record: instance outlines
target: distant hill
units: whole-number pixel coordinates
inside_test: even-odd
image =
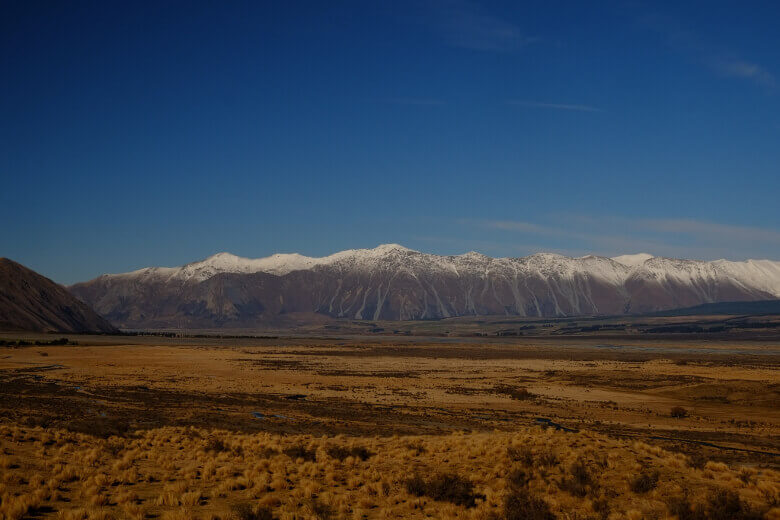
[[[115,328],[89,308],[86,304],[77,299],[63,287],[49,279],[7,258],[0,258],[0,331],[74,332],[116,332]]]
[[[746,301],[726,302],[710,303],[694,306],[651,313],[646,315],[659,316],[684,316],[707,315],[765,315],[780,314],[780,300],[763,300],[761,301]]]
[[[742,262],[681,260],[638,254],[609,258],[594,256],[573,258],[545,252],[521,258],[493,258],[474,252],[456,256],[428,255],[393,243],[372,249],[348,250],[318,259],[295,254],[277,254],[266,258],[248,259],[225,253],[179,267],[151,267],[128,273],[107,275],[69,287],[72,293],[119,327],[134,329],[165,329],[170,328],[215,329],[261,328],[290,316],[319,315],[323,318],[396,321],[431,320],[462,316],[488,316],[549,317],[631,315],[688,307],[709,302],[760,301],[780,298],[780,261],[750,260]]]

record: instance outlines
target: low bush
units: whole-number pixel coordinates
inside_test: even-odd
[[[688,410],[680,406],[676,406],[671,409],[670,413],[671,417],[676,418],[684,418],[688,416],[689,414]]]
[[[313,516],[318,520],[328,520],[332,518],[333,512],[331,508],[326,504],[319,502],[316,498],[312,498],[312,499],[308,501],[307,506]]]
[[[532,495],[528,489],[524,487],[513,487],[505,499],[504,504],[504,518],[507,520],[555,520],[556,518],[545,501],[537,496]]]
[[[243,502],[231,506],[232,519],[237,520],[275,520],[271,510],[264,507],[252,507],[249,503]]]
[[[587,465],[583,459],[578,459],[569,467],[569,476],[562,479],[559,485],[559,488],[575,496],[584,497],[592,490],[596,488],[596,484],[592,477]]]
[[[461,477],[455,474],[438,474],[427,481],[418,474],[406,482],[406,488],[409,493],[415,496],[426,496],[438,501],[445,501],[453,503],[457,505],[468,507],[475,507],[477,498],[484,499],[484,495],[475,494],[473,484],[467,479]]]
[[[646,493],[656,488],[659,478],[659,473],[656,471],[652,472],[643,472],[632,479],[629,483],[630,490],[636,493]]]
[[[680,520],[760,520],[764,518],[764,513],[754,509],[741,500],[740,496],[735,492],[723,489],[719,489],[710,493],[704,502],[694,507],[686,496],[672,498],[667,504],[670,513]]]
[[[534,462],[534,456],[532,450],[528,447],[524,446],[519,448],[511,446],[507,450],[507,455],[509,459],[515,462],[520,462],[526,466],[533,466]]]
[[[349,448],[338,446],[334,446],[327,449],[327,454],[332,458],[342,461],[350,456],[363,461],[367,460],[374,455],[374,454],[364,447],[353,447]]]
[[[515,387],[504,385],[496,386],[493,390],[497,393],[506,395],[513,399],[520,400],[525,400],[532,399],[536,397],[536,395],[530,392],[524,387]]]
[[[205,441],[204,449],[208,452],[217,452],[217,453],[230,450],[227,448],[222,440],[216,437],[210,437]]]
[[[295,460],[299,458],[311,462],[316,460],[316,451],[309,449],[302,445],[297,445],[283,450],[283,453],[289,457]]]

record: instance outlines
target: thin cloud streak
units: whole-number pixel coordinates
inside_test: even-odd
[[[633,219],[621,217],[597,217],[582,215],[572,215],[559,225],[542,225],[525,221],[495,220],[472,220],[460,221],[465,225],[475,225],[482,228],[526,235],[532,235],[549,240],[553,244],[564,241],[568,247],[574,243],[583,245],[578,249],[605,256],[641,252],[670,257],[712,259],[722,258],[743,259],[750,257],[778,258],[780,254],[780,232],[764,228],[730,225],[692,219]]]
[[[773,74],[761,65],[741,58],[735,53],[727,49],[702,41],[695,33],[682,27],[679,21],[667,16],[656,13],[642,13],[639,18],[643,24],[663,37],[669,47],[685,53],[720,76],[748,80],[759,86],[773,88],[778,84]]]
[[[716,71],[726,76],[749,79],[757,83],[769,86],[775,86],[775,80],[774,76],[761,66],[757,64],[738,59],[728,58],[715,58],[711,60],[710,66]]]
[[[664,233],[671,233],[697,235],[724,240],[757,242],[780,244],[780,232],[761,228],[729,225],[688,219],[650,219],[638,221],[639,225],[651,230]]]
[[[602,112],[602,109],[593,106],[587,105],[572,104],[550,103],[511,100],[507,103],[516,106],[520,106],[536,108],[541,108],[572,111],[593,112]]]

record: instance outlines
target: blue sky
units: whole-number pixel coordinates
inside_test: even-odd
[[[250,257],[293,251],[316,256],[393,241],[426,252],[454,254],[475,250],[494,256],[521,256],[539,251],[611,255],[644,251],[659,255],[709,259],[780,258],[780,4],[773,2],[480,2],[431,0],[387,2],[3,2],[0,6],[0,155],[0,252],[64,284],[150,265],[178,265],[224,251]]]

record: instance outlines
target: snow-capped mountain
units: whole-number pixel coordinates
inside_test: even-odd
[[[280,315],[294,313],[317,313],[333,317],[394,320],[433,319],[467,315],[561,316],[638,313],[723,301],[748,301],[780,298],[780,261],[748,260],[743,262],[682,260],[656,257],[648,254],[626,255],[611,258],[592,256],[573,258],[546,252],[521,258],[493,258],[474,252],[456,256],[442,256],[423,253],[389,243],[373,249],[348,250],[318,259],[295,254],[277,254],[266,258],[246,259],[225,252],[177,268],[155,267],[122,274],[105,275],[70,287],[72,292],[118,326],[130,328],[186,327],[253,327]]]

